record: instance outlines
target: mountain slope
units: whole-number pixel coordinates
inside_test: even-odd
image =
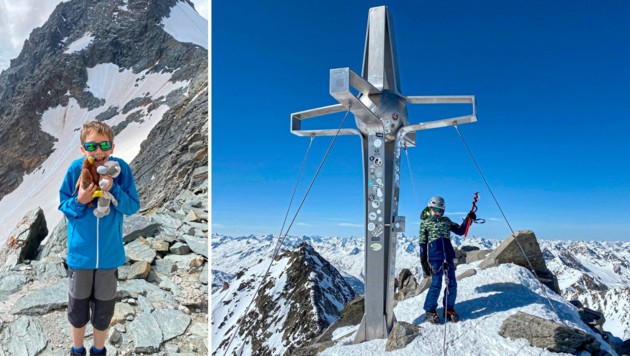
[[[74,0],[60,3],[43,26],[32,31],[20,54],[0,76],[0,171],[0,243],[26,212],[41,205],[50,225],[56,224],[62,215],[57,211],[58,199],[57,192],[69,163],[80,156],[78,135],[82,124],[90,119],[104,121],[114,128],[116,146],[114,155],[131,162],[143,207],[151,210],[175,196],[193,180],[204,180],[207,175],[207,108],[208,82],[207,21],[197,14],[189,1],[166,0],[157,2],[136,0]]]
[[[628,339],[627,333],[630,329],[628,301],[629,280],[627,266],[628,243],[614,242],[603,242],[551,241],[539,240],[548,267],[557,276],[563,295],[567,300],[579,299],[586,307],[604,312],[606,320],[603,329],[624,340]],[[234,237],[213,235],[211,240],[213,257],[212,276],[218,280],[227,280],[238,271],[238,266],[251,266],[261,256],[270,256],[276,241],[273,235]],[[327,260],[336,267],[358,294],[363,294],[364,240],[360,237],[343,238],[335,237],[288,236],[284,241],[285,248],[291,248],[306,240]],[[397,241],[396,276],[403,267],[415,271],[416,276],[420,276],[417,238],[405,236]],[[455,239],[458,246],[475,246],[485,250],[496,247],[501,242],[476,238],[462,239]],[[470,267],[462,264],[457,270],[458,274]],[[592,279],[595,283],[577,282]],[[417,302],[418,308],[424,303],[422,299]],[[558,256],[573,256],[574,262],[565,257]]]
[[[239,350],[245,354],[252,354],[253,349],[259,355],[279,355],[286,354],[306,344],[337,319],[345,304],[354,298],[355,294],[339,273],[308,244],[302,243],[294,251],[281,253],[276,259],[258,293],[256,291],[270,262],[270,258],[260,258],[255,265],[242,269],[228,285],[212,294],[212,331],[213,353],[218,354]],[[244,314],[251,302],[253,303],[240,327],[238,319]],[[238,334],[230,345],[230,340],[238,328]]]

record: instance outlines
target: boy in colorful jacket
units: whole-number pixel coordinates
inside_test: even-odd
[[[68,319],[71,325],[71,335],[73,343],[71,355],[86,355],[86,350],[83,345],[85,332],[88,321],[93,325],[94,342],[89,355],[106,355],[105,344],[110,322],[114,312],[115,298],[117,287],[117,267],[125,264],[125,252],[122,238],[123,224],[123,215],[131,215],[139,210],[140,204],[133,176],[128,164],[121,159],[111,156],[115,147],[113,143],[114,136],[111,127],[101,122],[93,121],[84,124],[80,134],[81,142],[81,151],[85,157],[73,161],[67,172],[60,189],[60,209],[67,219],[68,243],[68,253],[67,260],[69,279]],[[84,159],[93,158],[93,165],[100,166],[109,160],[118,162],[121,168],[120,173],[116,178],[110,178],[109,192],[117,200],[117,205],[112,204],[110,213],[100,218],[95,216],[96,201],[93,195],[99,186],[93,183],[86,187],[76,185],[80,178]]]
[[[464,234],[469,219],[476,220],[475,214],[470,212],[461,226],[453,222],[449,218],[444,216],[445,204],[443,197],[435,196],[430,199],[427,208],[421,213],[420,240],[420,248],[422,269],[425,276],[432,276],[432,282],[425,300],[424,307],[428,321],[435,324],[439,324],[440,320],[436,311],[438,305],[437,302],[442,285],[442,276],[446,272],[448,279],[447,292],[443,299],[443,305],[446,311],[446,320],[458,323],[459,318],[454,309],[457,291],[454,260],[455,254],[450,238],[450,232],[460,235]]]

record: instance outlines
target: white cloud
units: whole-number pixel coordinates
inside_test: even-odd
[[[0,71],[9,67],[11,59],[16,58],[22,47],[25,40],[33,29],[43,25],[58,3],[63,2],[59,0],[50,0],[46,1],[30,0],[17,1],[11,0],[0,0],[0,38],[3,38],[0,42]]]
[[[299,226],[308,227],[314,227],[316,226],[311,224],[300,222],[299,222],[295,225]]]
[[[361,224],[347,223],[339,223],[338,226],[343,227],[362,227],[365,225]]]
[[[222,224],[216,223],[212,223],[212,228],[226,228],[226,226]]]

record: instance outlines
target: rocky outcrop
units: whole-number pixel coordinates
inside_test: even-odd
[[[404,348],[416,338],[420,333],[420,329],[416,325],[400,321],[402,322],[395,322],[388,336],[385,350],[388,352]]]
[[[340,317],[344,305],[355,297],[354,291],[337,270],[307,243],[302,243],[291,251],[287,250],[276,256],[267,274],[263,277],[259,275],[269,262],[259,261],[255,268],[237,273],[226,289],[213,295],[213,300],[219,300],[226,306],[213,315],[215,326],[213,337],[217,337],[219,341],[213,354],[231,353],[232,348],[245,343],[249,344],[259,355],[284,355],[298,352]],[[235,321],[232,310],[239,310],[244,319]],[[271,335],[282,335],[281,340],[270,342]],[[245,316],[243,305],[252,305]],[[232,343],[229,341],[236,332]]]
[[[208,251],[201,251],[207,238],[207,221],[203,217],[207,216],[207,192],[200,186],[195,191],[204,191],[199,194],[189,191],[183,191],[165,207],[161,208],[152,215],[127,219],[131,224],[124,227],[128,261],[126,265],[120,267],[115,311],[106,345],[109,353],[126,355],[144,353],[172,354],[177,353],[204,354],[208,352],[207,338],[208,328],[208,272],[206,258]],[[67,243],[66,229],[57,228],[54,237],[38,250],[42,259],[22,261],[6,272],[0,272],[0,355],[66,354],[67,349],[71,343],[67,318],[68,281],[64,258],[60,254]],[[196,245],[187,255],[177,255],[177,260],[169,262],[171,255],[169,249],[154,250],[151,246],[160,246],[163,242],[169,247],[174,243],[186,244],[187,239]],[[199,221],[189,221],[185,218],[193,208],[198,211]],[[87,327],[86,342],[91,343],[92,336],[91,327]],[[142,273],[134,272],[134,265],[142,265]],[[135,225],[138,231],[129,227]]]
[[[569,327],[565,325],[521,312],[517,313],[505,319],[499,332],[500,335],[507,338],[516,339],[524,338],[533,346],[543,348],[553,352],[574,353],[583,350],[595,354],[600,350],[600,346],[593,336],[581,330]]]
[[[402,269],[399,274],[398,281],[398,290],[396,294],[396,300],[404,300],[418,295],[422,292],[420,288],[420,285],[415,277],[409,269]]]
[[[505,263],[512,263],[526,268],[535,273],[539,280],[557,294],[561,294],[557,279],[553,273],[547,268],[544,258],[537,240],[533,231],[526,230],[514,232],[516,233],[510,236],[486,257],[478,267],[481,269],[492,267]]]
[[[45,219],[43,212],[40,208],[36,208],[26,214],[14,230],[10,233],[9,237],[0,251],[0,271],[5,271],[10,270],[18,264],[28,260],[35,259],[41,242],[47,236],[48,232]]]

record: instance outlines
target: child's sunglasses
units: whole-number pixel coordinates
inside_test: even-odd
[[[104,141],[99,143],[93,142],[87,142],[83,144],[83,147],[86,151],[91,152],[95,151],[98,146],[103,151],[107,151],[111,149],[112,145],[111,141]]]
[[[438,213],[443,214],[444,210],[444,209],[439,208],[435,207],[432,207],[429,209],[435,213]]]

